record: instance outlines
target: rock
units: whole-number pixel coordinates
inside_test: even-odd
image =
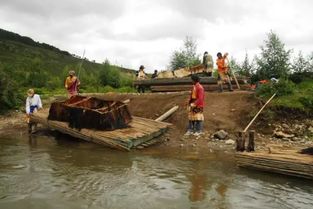
[[[180,147],[184,147],[184,144],[180,144]]]
[[[309,132],[313,133],[313,127],[311,125],[308,129]]]
[[[221,140],[225,139],[228,135],[229,134],[225,131],[223,130],[219,130],[221,131],[218,131],[214,133],[214,137],[220,139]]]
[[[196,147],[196,144],[194,143],[191,145],[194,147]]]
[[[274,134],[273,135],[278,138],[290,138],[294,137],[294,134],[287,134],[281,131],[274,131]]]
[[[229,139],[225,141],[225,144],[230,145],[236,144],[235,143],[235,141],[231,139]]]
[[[283,123],[282,126],[284,129],[289,129],[290,128],[287,124]]]

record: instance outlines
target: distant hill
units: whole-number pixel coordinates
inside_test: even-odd
[[[13,68],[27,68],[35,59],[40,60],[41,64],[45,70],[49,71],[49,74],[60,75],[66,66],[77,66],[82,60],[77,56],[66,51],[61,50],[51,45],[44,43],[40,43],[35,41],[31,38],[14,33],[6,30],[0,29],[0,64],[9,65]],[[94,72],[98,71],[101,66],[101,64],[89,61],[85,59],[83,65],[84,70],[87,72]],[[117,66],[122,72],[130,73],[134,73],[134,70],[122,68]]]

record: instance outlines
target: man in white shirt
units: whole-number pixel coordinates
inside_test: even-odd
[[[29,89],[27,92],[28,98],[27,96],[26,103],[26,108],[27,122],[29,125],[29,132],[32,132],[32,123],[30,123],[30,115],[42,108],[42,103],[39,95],[35,93],[33,89]],[[38,124],[34,124],[34,128],[36,129],[37,125]]]

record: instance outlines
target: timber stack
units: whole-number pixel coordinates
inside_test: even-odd
[[[91,142],[122,150],[128,150],[139,147],[141,145],[148,146],[162,141],[157,137],[163,134],[171,124],[144,118],[132,116],[128,110],[126,103],[119,101],[108,101],[92,97],[75,96],[67,100],[52,103],[50,109],[45,109],[35,113],[30,116],[30,122],[42,124],[50,129],[59,131],[65,134]]]
[[[283,150],[280,148],[276,148],[273,146],[268,145],[268,150],[262,150],[254,151],[254,131],[249,131],[249,138],[247,147],[246,149],[245,142],[245,136],[243,132],[240,132],[237,141],[236,152],[235,156],[236,162],[239,167],[253,169],[268,172],[281,174],[291,176],[299,177],[308,179],[313,180],[313,147],[302,149],[288,149]]]
[[[138,80],[134,81],[134,86],[140,86],[138,85],[144,86],[150,88],[152,92],[169,92],[186,91],[190,91],[193,85],[190,77],[184,77],[180,78],[158,78],[154,79]],[[217,80],[216,78],[208,77],[200,77],[200,81],[206,92],[207,91],[217,91],[218,89]],[[250,87],[245,79],[238,79],[241,89],[249,89]],[[237,87],[236,82],[232,79],[233,88],[236,89]],[[227,87],[225,84],[224,88],[226,89]]]

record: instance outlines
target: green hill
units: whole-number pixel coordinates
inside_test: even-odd
[[[18,103],[18,91],[22,96],[27,88],[35,88],[42,94],[52,94],[60,92],[64,93],[64,80],[67,75],[69,70],[75,70],[81,81],[81,92],[94,92],[105,91],[105,86],[110,86],[114,88],[119,88],[127,86],[130,88],[135,74],[134,70],[124,68],[116,66],[110,65],[108,61],[104,64],[95,63],[85,59],[83,60],[79,57],[45,43],[39,43],[30,38],[15,33],[0,29],[0,105],[2,109],[13,107]],[[83,63],[82,67],[80,68],[81,63]]]

